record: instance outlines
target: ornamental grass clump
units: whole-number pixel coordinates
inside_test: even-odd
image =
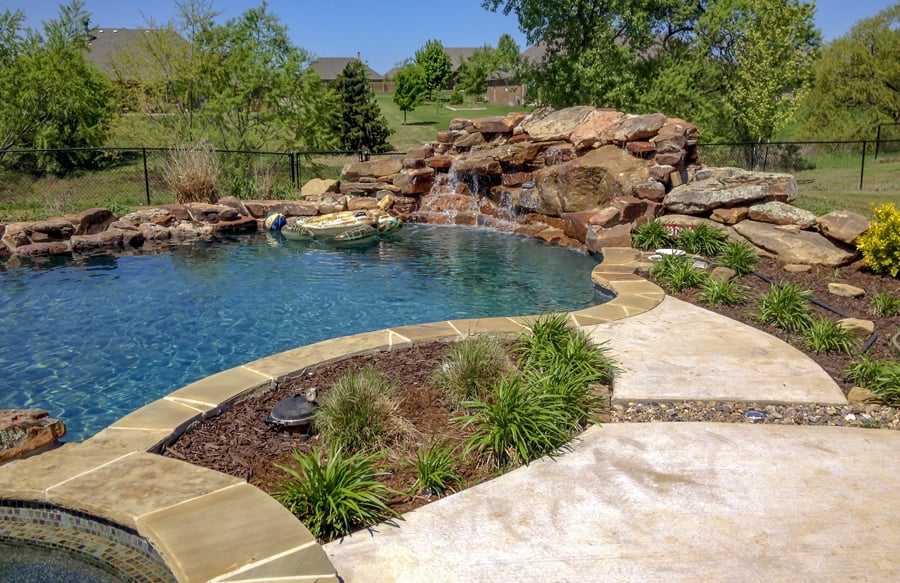
[[[776,285],[772,284],[769,291],[760,296],[757,302],[758,311],[755,315],[758,320],[766,324],[772,325],[788,332],[799,332],[809,327],[813,321],[808,301],[811,294],[811,290],[802,290],[791,284]]]
[[[844,377],[859,386],[868,389],[889,405],[900,405],[900,362],[881,359],[875,359],[863,354],[844,369]]]
[[[449,402],[457,406],[464,401],[483,400],[490,394],[494,385],[513,368],[505,343],[499,337],[489,335],[467,337],[452,347],[440,367],[432,376],[432,382],[441,389]]]
[[[170,151],[164,171],[163,178],[167,185],[174,194],[177,202],[181,204],[192,202],[213,203],[218,202],[218,180],[220,172],[219,160],[216,152],[208,141],[197,145],[189,147],[180,147]]]
[[[900,296],[895,296],[887,292],[877,293],[872,296],[872,310],[874,315],[881,317],[891,317],[900,314]]]
[[[319,405],[313,416],[313,424],[326,442],[342,448],[351,453],[380,450],[396,442],[404,434],[404,423],[397,411],[398,405],[394,398],[395,389],[388,382],[383,373],[374,367],[369,366],[360,370],[350,371],[336,381],[319,400]]]
[[[723,230],[708,225],[704,223],[699,223],[692,228],[680,230],[676,243],[679,248],[684,250],[686,253],[702,255],[709,257],[716,256],[722,251],[727,240],[727,236]]]
[[[527,463],[539,457],[552,453],[562,447],[574,433],[594,418],[595,413],[605,404],[597,391],[597,383],[610,382],[616,365],[609,355],[606,343],[596,344],[580,329],[568,327],[566,314],[541,316],[529,326],[530,332],[520,336],[514,344],[513,352],[517,355],[518,374],[510,373],[493,387],[493,394],[484,399],[461,403],[470,413],[457,419],[466,427],[472,426],[473,432],[465,450],[486,454],[499,468],[512,463]]]
[[[720,305],[736,305],[746,303],[746,289],[735,280],[725,280],[712,277],[708,277],[701,285],[701,290],[698,297],[702,302],[710,306]]]
[[[726,241],[716,261],[721,265],[732,269],[739,277],[750,273],[754,270],[758,257],[755,249],[750,243],[742,241],[740,242]]]
[[[840,352],[850,355],[856,344],[854,337],[850,331],[842,326],[836,321],[826,318],[816,320],[802,331],[804,342],[809,348],[819,353]]]
[[[651,249],[666,248],[673,245],[674,240],[665,225],[658,219],[652,219],[643,223],[635,228],[632,234],[632,243],[635,248],[642,249]]]
[[[669,293],[676,293],[685,289],[699,287],[708,276],[704,271],[699,270],[694,267],[694,259],[681,255],[665,255],[651,267],[650,273],[654,280]]]
[[[298,517],[317,539],[326,542],[399,515],[387,505],[387,500],[394,492],[376,479],[383,474],[377,471],[381,454],[366,455],[359,453],[346,456],[342,449],[333,444],[329,448],[327,460],[323,461],[321,451],[315,447],[308,455],[296,451],[292,454],[300,469],[274,464],[280,469],[287,473],[288,477],[278,488],[273,496]]]
[[[458,462],[458,457],[454,453],[452,448],[444,441],[430,443],[427,447],[420,447],[416,452],[416,460],[407,460],[407,464],[416,469],[416,479],[412,487],[413,493],[420,493],[426,496],[441,496],[448,491],[452,491],[452,486],[462,480],[462,476],[455,468]]]
[[[862,255],[863,262],[867,265],[877,274],[882,274],[897,278],[900,274],[900,210],[891,203],[872,208],[875,220],[871,222],[868,229],[857,238],[857,248]]]

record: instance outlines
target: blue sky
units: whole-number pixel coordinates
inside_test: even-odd
[[[481,0],[458,0],[448,3],[384,0],[270,0],[269,8],[287,27],[294,44],[318,56],[354,56],[358,51],[367,63],[379,73],[385,73],[399,62],[409,57],[429,39],[438,38],[446,47],[475,47],[487,44],[494,46],[503,33],[511,34],[522,49],[526,48],[524,35],[519,30],[515,17],[492,13],[481,8]],[[108,28],[139,28],[149,21],[165,22],[174,17],[176,10],[174,0],[153,0],[139,3],[126,0],[86,0],[86,9],[92,14],[92,24]],[[858,20],[872,16],[894,3],[889,0],[818,0],[816,22],[826,41],[842,35]],[[60,2],[41,0],[3,0],[0,8],[20,9],[25,12],[28,27],[40,28],[41,22],[57,15]],[[249,8],[259,6],[260,0],[214,0],[214,8],[222,12],[222,19],[236,17]]]

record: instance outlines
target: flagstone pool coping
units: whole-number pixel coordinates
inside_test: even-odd
[[[246,481],[153,453],[179,437],[194,421],[220,413],[243,396],[267,389],[314,366],[353,356],[437,340],[452,341],[477,333],[520,333],[535,316],[446,321],[397,327],[323,341],[259,359],[196,381],[123,417],[82,443],[67,443],[50,451],[0,466],[0,500],[42,502],[89,514],[131,528],[151,543],[178,581],[257,582],[265,581],[339,582],[335,569],[311,533],[282,505]],[[637,315],[656,307],[665,297],[663,290],[637,273],[649,265],[645,254],[630,248],[611,248],[602,250],[602,261],[591,271],[592,282],[616,295],[611,301],[568,314],[573,326],[585,327]]]

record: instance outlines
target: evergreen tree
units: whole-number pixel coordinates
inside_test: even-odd
[[[349,62],[334,82],[334,88],[338,95],[341,115],[340,130],[342,147],[355,150],[367,149],[377,153],[391,150],[388,138],[391,132],[376,100],[366,73],[366,68],[360,60],[356,59]]]

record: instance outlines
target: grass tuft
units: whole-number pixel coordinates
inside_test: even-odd
[[[432,376],[432,382],[442,390],[448,401],[456,405],[464,401],[485,399],[491,392],[493,386],[513,368],[504,343],[499,337],[488,335],[467,337],[452,347],[441,366]]]
[[[435,495],[439,497],[451,489],[452,485],[462,480],[462,476],[455,469],[457,458],[452,449],[446,442],[436,442],[417,450],[415,460],[407,460],[408,464],[416,468],[417,476],[412,488],[413,492],[423,494],[427,496]]]
[[[214,203],[218,201],[218,180],[220,169],[218,157],[211,144],[205,142],[192,147],[182,147],[176,148],[170,152],[164,172],[164,179],[167,185],[173,192],[178,203],[182,204],[191,202]]]
[[[772,284],[770,290],[762,295],[757,302],[758,311],[756,315],[757,319],[766,324],[772,325],[789,332],[799,332],[809,327],[813,322],[808,301],[812,291],[802,290],[791,284],[778,285]]]
[[[832,352],[841,352],[850,355],[856,344],[853,335],[836,321],[826,318],[822,318],[813,322],[802,331],[804,341],[807,346],[818,353]]]

